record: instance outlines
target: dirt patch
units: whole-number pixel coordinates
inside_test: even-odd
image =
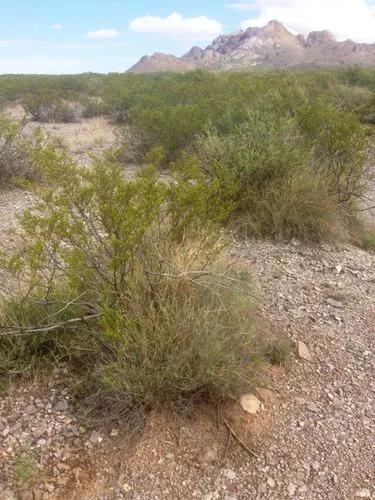
[[[75,159],[82,164],[89,164],[91,159],[90,156],[100,154],[111,147],[115,146],[116,140],[115,127],[109,123],[108,118],[100,117],[83,120],[77,123],[57,123],[39,124],[35,122],[29,122],[26,127],[26,131],[30,133],[37,128],[41,128],[44,133],[49,136],[56,145],[67,147]]]

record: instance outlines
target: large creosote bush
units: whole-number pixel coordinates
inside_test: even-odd
[[[202,190],[202,186],[180,178],[170,185],[158,181],[153,170],[149,169],[131,181],[126,181],[118,167],[98,159],[91,168],[79,168],[66,154],[49,149],[36,153],[36,160],[43,173],[43,184],[36,189],[40,202],[21,219],[22,249],[3,263],[25,284],[23,296],[9,299],[2,305],[0,341],[3,353],[9,353],[6,367],[18,371],[32,357],[36,360],[44,355],[49,359],[78,360],[85,390],[96,397],[96,405],[111,405],[124,412],[135,407],[147,407],[163,402],[185,401],[200,396],[225,397],[254,382],[255,368],[261,356],[254,333],[248,277],[234,270],[220,257],[222,248],[212,223],[204,224],[207,210],[203,207],[207,194],[196,192],[197,213],[186,218],[183,228],[178,216],[191,202],[190,189]],[[193,233],[193,226],[198,220],[206,230]]]
[[[205,173],[208,185],[216,185],[218,194],[225,203],[233,207],[231,217],[247,234],[286,238],[295,237],[306,240],[319,240],[333,238],[343,234],[344,218],[355,208],[356,200],[362,196],[364,189],[364,173],[366,138],[356,115],[349,115],[326,103],[312,100],[310,96],[295,94],[288,92],[276,92],[256,99],[244,110],[245,120],[233,128],[230,133],[222,134],[216,127],[210,127],[196,140],[195,151],[201,171]]]

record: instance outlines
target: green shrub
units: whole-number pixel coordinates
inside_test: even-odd
[[[273,365],[286,365],[290,358],[291,354],[293,350],[293,342],[288,337],[283,334],[280,334],[275,337],[271,339],[266,347],[265,352],[267,357]]]
[[[5,100],[15,99],[28,89],[30,108],[36,119],[58,121],[94,116],[103,112],[124,125],[121,130],[123,151],[121,162],[138,164],[151,163],[171,169],[178,187],[173,191],[180,203],[173,210],[175,220],[180,219],[179,227],[197,216],[223,223],[235,219],[249,231],[266,236],[296,237],[314,240],[337,235],[343,219],[342,213],[353,215],[353,209],[366,188],[364,180],[364,166],[368,136],[360,121],[371,112],[374,100],[373,71],[359,68],[347,68],[342,71],[313,71],[305,72],[279,71],[244,73],[195,71],[184,74],[138,75],[83,75],[67,77],[2,77],[3,87],[0,93]],[[271,217],[267,207],[276,207],[279,212]],[[319,211],[318,206],[328,208],[326,216]],[[303,228],[302,213],[306,224]],[[296,219],[299,212],[302,220]],[[289,197],[288,188],[293,190]]]
[[[147,270],[139,269],[129,285],[129,297],[122,305],[123,311],[108,311],[103,320],[106,332],[115,339],[115,355],[111,354],[98,366],[96,375],[101,397],[106,404],[125,406],[140,404],[150,406],[163,402],[177,402],[199,397],[225,398],[254,384],[256,369],[262,355],[256,340],[250,309],[251,303],[245,293],[250,288],[241,281],[244,292],[241,297],[233,285],[234,276],[217,264],[207,264],[207,255],[201,256],[201,240],[162,249],[167,252],[168,258],[163,255],[166,265],[160,265],[160,252],[146,256]]]
[[[244,110],[244,121],[236,126],[227,134],[222,134],[216,129],[209,129],[196,141],[195,148],[201,170],[206,174],[209,185],[213,183],[221,187],[215,190],[225,204],[231,203],[233,208],[232,218],[245,234],[252,234],[270,237],[295,238],[317,241],[338,236],[343,234],[344,213],[352,213],[357,198],[361,196],[365,188],[364,173],[366,138],[357,115],[349,115],[320,100],[307,100],[303,106],[299,103],[307,97],[289,89],[288,92],[278,91],[255,99]]]
[[[26,285],[25,296],[5,300],[0,311],[1,327],[0,340],[4,371],[20,372],[31,361],[60,359],[74,366],[73,360],[78,361],[85,391],[95,399],[95,405],[116,408],[122,414],[134,408],[145,408],[164,402],[188,401],[197,397],[227,397],[254,382],[256,367],[262,355],[253,331],[250,298],[251,286],[219,260],[221,246],[217,243],[215,230],[204,223],[203,195],[198,203],[197,216],[185,220],[185,229],[175,225],[175,211],[180,212],[178,194],[172,194],[173,187],[158,181],[154,171],[149,169],[131,181],[124,180],[121,169],[98,159],[91,168],[80,168],[64,153],[46,149],[35,154],[45,182],[36,189],[41,203],[34,210],[25,212],[21,222],[22,249],[4,263]],[[194,239],[189,225],[201,221],[202,232],[196,230]],[[186,206],[187,199],[181,195],[181,206]],[[183,192],[188,192],[192,185],[188,182]]]
[[[364,188],[363,184],[366,146],[366,135],[360,124],[359,116],[353,113],[346,113],[325,102],[317,102],[313,106],[297,110],[298,123],[303,137],[307,144],[313,151],[314,168],[326,177],[330,191],[336,194],[339,202],[349,202],[354,198],[362,194]]]
[[[79,98],[79,104],[81,107],[81,113],[82,118],[92,118],[103,115],[104,111],[104,105],[102,100],[100,97],[90,96],[84,96]]]
[[[372,68],[366,68],[358,66],[349,66],[339,72],[338,75],[339,79],[349,86],[358,86],[362,87],[367,88],[372,91],[375,91],[375,70]]]
[[[26,113],[31,116],[32,120],[44,123],[55,122],[67,123],[76,122],[82,114],[81,106],[77,103],[68,101],[57,95],[52,94],[48,95],[40,94],[33,94],[23,99],[22,103]]]

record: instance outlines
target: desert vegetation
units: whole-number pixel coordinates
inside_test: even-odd
[[[33,160],[39,169],[42,181],[35,189],[39,202],[33,210],[25,212],[21,220],[20,250],[9,258],[3,255],[3,265],[22,284],[17,294],[3,300],[1,311],[1,374],[26,373],[59,362],[79,366],[80,392],[96,397],[98,406],[111,404],[115,416],[132,414],[132,409],[142,409],[166,402],[181,402],[200,397],[219,399],[225,398],[255,383],[257,366],[270,349],[269,342],[261,338],[252,313],[252,288],[246,273],[232,267],[222,256],[223,245],[219,229],[207,215],[209,200],[194,185],[194,200],[187,194],[191,188],[189,180],[177,179],[178,189],[160,182],[152,166],[132,181],[125,181],[120,167],[99,159],[89,169],[77,166],[66,153],[46,147],[33,152]]]
[[[287,240],[295,239],[313,242],[351,238],[362,213],[358,210],[366,188],[366,156],[374,129],[360,121],[371,113],[374,105],[374,71],[351,68],[338,72],[287,72],[213,74],[197,71],[181,75],[85,75],[74,77],[1,77],[1,104],[21,103],[30,119],[40,122],[70,122],[103,114],[119,127],[120,148],[92,159],[91,166],[79,166],[66,150],[25,138],[19,127],[3,119],[0,124],[0,183],[2,187],[23,177],[39,202],[21,216],[17,252],[2,255],[1,266],[20,285],[2,298],[0,310],[0,376],[27,374],[48,366],[67,365],[77,392],[91,399],[96,408],[112,406],[116,418],[167,403],[181,403],[203,398],[217,401],[233,397],[256,384],[262,364],[286,360],[291,347],[289,340],[268,338],[258,324],[253,288],[249,274],[228,259],[225,242],[230,228],[246,238],[251,236]],[[124,180],[124,162],[139,164],[139,173],[131,180]],[[373,248],[373,235],[363,229],[361,240],[365,248]],[[167,181],[159,179],[160,170],[167,174]]]
[[[5,118],[0,118],[0,188],[3,188],[10,184],[25,180],[36,180],[38,177],[38,173],[32,159],[32,152],[38,141],[37,135],[31,140],[26,140],[22,135],[23,125],[12,122]]]

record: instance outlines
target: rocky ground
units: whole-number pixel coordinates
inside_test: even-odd
[[[229,253],[252,271],[262,302],[264,324],[276,331],[286,331],[299,347],[299,355],[293,355],[287,369],[275,369],[269,374],[267,387],[259,390],[257,395],[265,407],[255,415],[248,415],[237,405],[214,418],[206,410],[194,418],[181,419],[160,413],[151,416],[141,436],[131,440],[121,433],[121,425],[100,426],[89,421],[73,397],[61,383],[64,373],[58,373],[46,380],[12,386],[0,399],[0,498],[6,500],[17,498],[25,500],[40,499],[196,499],[213,500],[258,499],[349,500],[357,498],[375,498],[374,456],[375,330],[375,254],[347,245],[304,246],[297,241],[281,244],[258,241],[234,241]],[[29,194],[14,190],[0,194],[1,231],[9,226],[15,215],[33,201]],[[241,422],[239,436],[249,449],[244,449],[236,437],[229,438],[228,427],[236,429]],[[6,248],[9,237],[2,231],[0,245]]]

